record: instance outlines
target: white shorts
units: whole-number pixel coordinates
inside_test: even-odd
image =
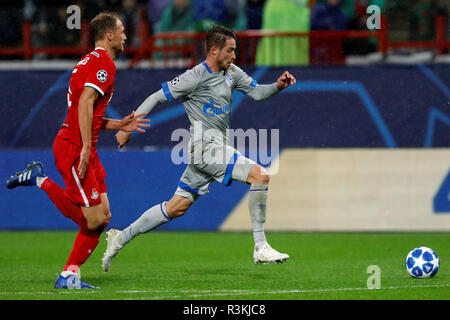
[[[202,149],[200,149],[200,143],[189,155],[190,162],[181,177],[175,194],[182,196],[189,199],[193,202],[197,200],[199,196],[208,193],[208,186],[215,180],[228,187],[234,179],[235,180],[246,183],[250,171],[256,163],[252,160],[242,156],[240,152],[228,145],[214,142],[209,142],[201,145]]]

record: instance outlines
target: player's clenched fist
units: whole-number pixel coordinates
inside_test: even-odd
[[[296,80],[294,76],[287,71],[285,71],[277,80],[276,86],[278,90],[282,90],[296,83]]]

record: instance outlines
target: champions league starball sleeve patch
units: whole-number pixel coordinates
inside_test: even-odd
[[[171,85],[173,86],[177,85],[180,81],[180,77],[179,76],[175,78],[170,82]]]
[[[107,81],[108,75],[106,71],[105,70],[101,70],[97,72],[97,78],[100,82],[105,83]]]

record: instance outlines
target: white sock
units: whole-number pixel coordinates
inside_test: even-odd
[[[36,177],[36,183],[37,187],[41,188],[42,183],[46,180],[44,179],[47,179],[46,175],[45,177]]]
[[[146,211],[134,222],[129,226],[122,231],[118,237],[118,243],[122,246],[124,246],[138,235],[144,233],[148,232],[162,225],[171,220],[168,216],[165,208],[166,202],[162,203],[154,206]]]
[[[266,207],[268,190],[268,186],[263,184],[257,184],[255,183],[250,185],[249,204],[249,208],[252,225],[253,235],[255,245],[257,249],[261,248],[265,244],[267,243],[264,230],[264,226],[266,219]]]
[[[77,272],[69,271],[63,271],[62,270],[61,275],[65,278],[69,276],[74,275],[78,276],[78,278],[81,278],[81,274],[79,270]]]

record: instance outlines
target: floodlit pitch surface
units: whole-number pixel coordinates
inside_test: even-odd
[[[85,282],[102,288],[97,290],[53,290],[53,284],[64,265],[72,247],[76,232],[4,232],[0,233],[0,299],[96,299],[189,299],[257,300],[261,299],[282,300],[327,299],[450,299],[450,234],[446,233],[267,233],[267,237],[274,248],[291,256],[290,260],[283,264],[255,265],[252,260],[253,246],[251,233],[195,232],[153,232],[139,237],[129,244],[115,259],[109,272],[103,272],[100,267],[100,260],[106,247],[105,235],[102,235],[100,244],[82,269],[82,278]],[[407,274],[404,264],[407,253],[416,246],[427,246],[436,251],[440,258],[441,266],[437,275],[430,279],[414,279]],[[376,284],[376,274],[367,270],[374,265],[378,266],[380,271],[379,278],[380,289],[368,289],[368,283]]]

